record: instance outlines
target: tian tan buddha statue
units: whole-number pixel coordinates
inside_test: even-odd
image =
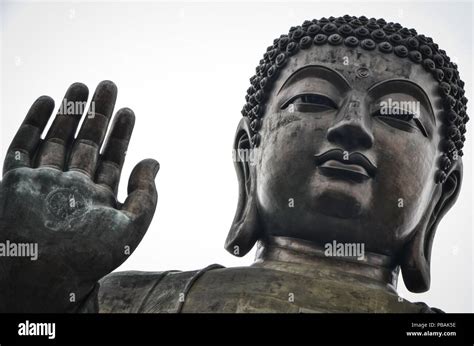
[[[122,204],[116,199],[122,165],[134,124],[134,113],[126,107],[115,114],[108,139],[100,152],[113,110],[118,88],[110,81],[100,83],[91,99],[93,105],[74,139],[83,112],[60,110],[42,140],[41,136],[55,105],[52,99],[43,95],[35,101],[11,144],[5,159],[0,190],[0,238],[2,243],[38,243],[38,259],[2,256],[0,264],[1,312],[425,312],[440,311],[420,303],[411,303],[397,296],[396,287],[400,270],[408,290],[422,293],[430,288],[430,253],[437,226],[458,196],[462,179],[462,149],[468,120],[463,85],[456,66],[432,39],[395,23],[363,17],[343,16],[306,21],[273,41],[266,51],[251,81],[234,139],[235,164],[240,188],[238,206],[224,247],[232,254],[242,256],[258,245],[255,262],[251,266],[228,268],[216,265],[189,272],[113,272],[139,244],[153,218],[157,200],[154,179],[160,165],[150,158],[139,163],[130,175],[127,198]],[[88,98],[88,88],[76,82],[66,91],[65,102],[84,103]]]

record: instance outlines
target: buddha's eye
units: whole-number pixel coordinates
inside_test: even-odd
[[[404,131],[411,132],[418,130],[422,132],[425,137],[427,137],[427,133],[426,130],[419,119],[417,115],[410,111],[402,108],[394,107],[389,108],[381,108],[377,110],[373,113],[373,116],[391,126]]]
[[[307,93],[294,96],[284,103],[281,109],[284,110],[304,112],[320,112],[330,110],[337,110],[338,108],[335,102],[326,96],[319,94],[309,94]]]

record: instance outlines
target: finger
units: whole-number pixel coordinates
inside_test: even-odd
[[[121,108],[114,117],[112,128],[105,145],[105,148],[101,156],[99,165],[96,174],[96,183],[108,186],[116,195],[117,193],[121,172],[125,158],[126,153],[135,123],[135,116],[132,110],[128,108]]]
[[[82,172],[93,178],[96,167],[100,148],[104,139],[113,110],[117,95],[117,88],[113,82],[109,81],[102,81],[98,86],[91,101],[91,104],[78,135],[73,145],[69,161],[68,169]]]
[[[54,100],[48,96],[41,96],[33,103],[17,133],[14,137],[10,145],[4,162],[3,173],[5,173],[13,169],[23,167],[31,167],[32,159],[36,152],[41,139],[41,135],[54,109]]]
[[[151,221],[156,208],[157,198],[157,193],[155,185],[155,178],[160,166],[156,160],[150,159],[146,159],[137,164],[133,170],[130,177],[128,187],[128,196],[121,209],[125,213],[131,218],[137,226],[137,229],[146,232],[147,229]]]
[[[62,170],[65,164],[66,152],[73,140],[76,130],[86,106],[88,95],[88,87],[81,83],[74,83],[68,89],[59,108],[58,112],[41,146],[40,152],[37,159],[38,166],[44,166],[53,167]]]

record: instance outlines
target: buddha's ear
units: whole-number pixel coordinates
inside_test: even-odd
[[[237,210],[225,243],[225,249],[234,255],[241,257],[248,253],[252,248],[259,237],[260,229],[258,213],[255,198],[256,185],[255,170],[251,163],[254,158],[255,151],[251,151],[250,136],[250,127],[248,118],[244,117],[240,122],[237,129],[233,147],[234,151],[234,162],[239,184],[239,193]]]
[[[413,239],[407,245],[402,255],[402,261],[401,266],[404,283],[409,291],[416,293],[421,293],[430,289],[430,260],[433,241],[437,226],[443,217],[454,204],[459,194],[462,180],[462,162],[460,157],[451,168],[445,182],[436,187],[441,190],[434,196],[439,195],[439,198],[430,205],[424,218],[416,228]]]

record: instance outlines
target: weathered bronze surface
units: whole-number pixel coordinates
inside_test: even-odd
[[[235,163],[240,189],[238,207],[225,246],[233,255],[244,256],[257,242],[258,248],[255,263],[249,267],[226,268],[216,265],[192,272],[132,272],[112,273],[138,245],[152,220],[157,201],[154,179],[160,166],[156,160],[140,161],[131,174],[126,202],[117,202],[117,188],[135,117],[130,108],[117,111],[105,149],[99,152],[112,116],[118,88],[110,81],[103,81],[97,88],[79,134],[73,138],[83,112],[60,110],[44,139],[40,139],[55,105],[52,99],[43,95],[33,104],[7,152],[0,190],[0,242],[38,243],[38,259],[3,257],[0,262],[0,311],[5,312],[341,312],[434,312],[423,303],[411,303],[398,297],[396,289],[400,269],[408,289],[416,293],[430,289],[430,249],[438,223],[455,202],[462,182],[462,150],[467,117],[465,92],[456,67],[431,39],[399,25],[379,20],[348,16],[307,21],[279,38],[267,50],[251,83],[234,140]],[[77,82],[68,89],[64,100],[81,103],[88,100],[88,88]]]

